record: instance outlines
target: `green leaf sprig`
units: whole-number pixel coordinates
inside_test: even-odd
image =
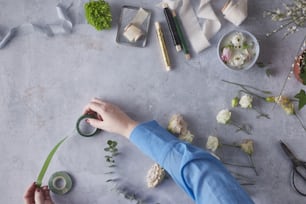
[[[120,154],[119,153],[117,145],[118,145],[118,142],[112,140],[108,140],[107,143],[108,146],[103,150],[108,153],[110,154],[105,155],[105,158],[106,162],[110,165],[107,167],[112,168],[116,167],[116,164],[115,157]],[[123,189],[116,184],[116,182],[119,180],[115,178],[111,178],[106,180],[107,183],[115,183],[115,186],[113,190],[118,194],[123,196],[126,199],[130,201],[134,201],[138,204],[143,204],[143,201],[139,198],[137,197],[135,193],[133,193],[126,189]],[[108,174],[111,175],[115,174],[115,171],[111,171],[104,174]]]
[[[114,157],[118,155],[119,154],[118,151],[117,144],[119,144],[115,141],[109,140],[107,141],[108,147],[104,148],[104,151],[111,153],[109,155],[105,155],[106,162],[110,164],[109,168],[110,167],[115,167],[115,161]]]
[[[88,23],[94,27],[95,27],[96,30],[101,31],[99,30],[109,29],[111,28],[112,16],[110,6],[106,1],[102,0],[90,0],[89,2],[85,3],[84,7],[85,11],[85,16]]]

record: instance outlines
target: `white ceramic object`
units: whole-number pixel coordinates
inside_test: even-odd
[[[232,30],[221,37],[218,43],[217,50],[218,59],[224,67],[231,70],[240,71],[247,70],[253,67],[257,60],[260,52],[260,47],[258,42],[255,36],[249,32],[244,30]],[[244,38],[246,43],[247,50],[243,49],[243,47],[235,46],[237,42],[235,38],[235,37],[236,37],[242,34]],[[230,46],[231,53],[230,60],[229,58],[227,62],[222,57],[222,53],[225,46]],[[240,60],[236,60],[235,56],[240,56],[240,54],[244,56],[246,56],[244,52],[248,52],[249,56],[247,59],[243,60],[244,63],[241,65],[239,65],[241,61]]]

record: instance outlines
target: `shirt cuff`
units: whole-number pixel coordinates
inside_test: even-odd
[[[130,136],[130,141],[138,147],[142,152],[148,156],[153,160],[161,165],[167,154],[169,150],[174,144],[178,142],[177,138],[162,127],[155,121],[151,121],[142,123],[135,127]]]

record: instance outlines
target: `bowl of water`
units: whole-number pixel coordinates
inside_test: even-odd
[[[243,30],[232,30],[221,37],[218,43],[217,50],[218,58],[222,65],[226,68],[231,70],[240,71],[247,70],[253,67],[257,60],[260,52],[260,47],[258,42],[255,36],[251,33],[247,31]]]

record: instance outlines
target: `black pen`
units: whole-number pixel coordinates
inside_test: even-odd
[[[168,5],[169,4],[165,4],[167,3],[163,4],[164,12],[169,29],[175,46],[177,51],[179,51],[183,48],[181,48],[181,43],[176,27],[174,19],[172,13],[169,8]]]

